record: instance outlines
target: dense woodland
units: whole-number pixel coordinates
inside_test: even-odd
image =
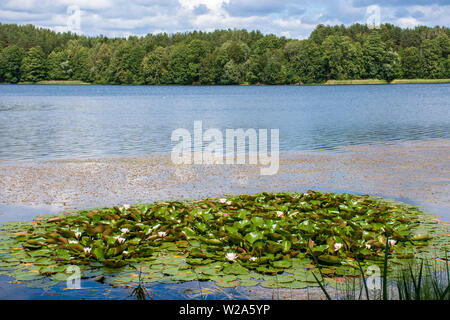
[[[0,24],[0,83],[36,82],[43,80],[76,80],[101,84],[148,84],[152,85],[173,84],[270,84],[321,83],[331,79],[339,80],[352,79],[384,79],[388,81],[400,78],[421,78],[425,79],[450,78],[450,29],[445,27],[417,27],[413,29],[404,29],[388,24],[382,25],[380,29],[371,29],[364,25],[356,24],[348,27],[318,25],[307,40],[295,40],[263,34],[259,31],[233,30],[219,30],[212,32],[196,32],[148,35],[144,37],[108,38],[103,36],[89,37],[68,33],[58,33],[28,25]]]

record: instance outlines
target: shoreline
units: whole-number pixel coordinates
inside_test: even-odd
[[[127,204],[139,204],[172,199],[197,199],[228,194],[250,194],[265,192],[305,191],[309,189],[324,192],[343,192],[367,194],[386,197],[419,206],[450,221],[450,184],[448,164],[450,160],[447,150],[450,146],[450,138],[430,141],[412,141],[387,145],[363,145],[340,147],[339,152],[317,151],[293,151],[280,153],[280,170],[275,176],[259,176],[260,165],[174,165],[170,159],[170,155],[156,154],[80,159],[5,161],[0,164],[0,202],[4,212],[7,207],[21,206],[52,207],[59,210],[99,207]]]
[[[247,84],[247,83],[231,85],[207,85],[197,84],[185,85],[165,84],[159,85],[137,84],[106,84],[92,83],[75,80],[45,80],[33,83],[34,82],[5,83],[0,83],[3,85],[84,85],[117,86],[150,86],[148,87],[157,86],[180,86],[187,87],[191,86],[195,87],[212,86],[250,86],[248,87],[257,86],[333,86],[340,85],[338,86],[347,85],[381,85],[414,84],[445,84],[450,83],[450,79],[395,79],[389,83],[385,80],[375,79],[366,79],[362,80],[352,79],[346,80],[329,80],[323,83],[299,84]]]

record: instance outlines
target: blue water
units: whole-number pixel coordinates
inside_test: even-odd
[[[187,128],[192,134],[194,120],[203,120],[203,129],[217,128],[223,131],[227,128],[280,129],[280,150],[298,150],[329,149],[342,145],[374,143],[386,143],[394,141],[450,137],[450,84],[414,84],[408,85],[320,86],[184,86],[168,86],[160,87],[144,86],[0,85],[0,159],[47,159],[170,152],[174,144],[170,139],[172,131],[178,128]]]

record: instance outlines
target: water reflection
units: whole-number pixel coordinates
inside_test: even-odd
[[[327,149],[342,145],[381,143],[392,141],[437,138],[446,138],[450,136],[450,120],[449,116],[450,85],[446,84],[430,85],[340,86],[287,87],[283,86],[244,87],[240,86],[200,87],[90,86],[70,86],[0,85],[0,159],[27,159],[98,156],[160,152],[169,152],[172,147],[170,136],[174,129],[182,127],[193,131],[193,120],[202,120],[204,129],[213,127],[223,130],[227,128],[280,128],[280,146],[282,150]]]

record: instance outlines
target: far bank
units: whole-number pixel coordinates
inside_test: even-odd
[[[450,79],[396,79],[390,82],[385,80],[375,79],[365,79],[363,80],[357,79],[347,80],[328,80],[327,82],[319,83],[305,84],[301,83],[291,84],[275,84],[276,85],[346,85],[375,85],[398,84],[435,84],[450,83]],[[121,85],[121,84],[105,83],[94,83],[86,82],[78,80],[42,80],[44,81],[32,82],[20,82],[16,84],[23,85],[31,84],[36,85],[93,85],[91,84],[100,85]],[[274,84],[267,84],[261,83],[256,84],[242,83],[241,86],[263,86],[267,85],[269,86]],[[184,86],[203,86],[199,83],[194,83],[190,85],[181,85]],[[144,84],[122,84],[123,85],[146,85]],[[167,84],[161,86],[170,86],[176,84]],[[1,83],[4,84],[12,84],[10,83]],[[215,86],[223,86],[221,85],[212,85]],[[145,86],[151,86],[150,84]]]

